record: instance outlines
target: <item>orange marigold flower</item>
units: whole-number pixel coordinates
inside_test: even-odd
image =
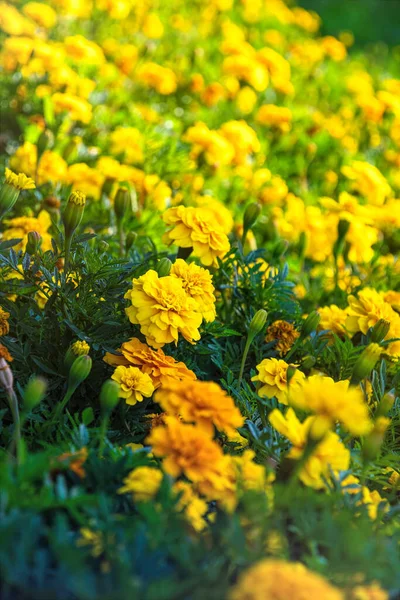
[[[282,404],[288,404],[287,398],[288,390],[287,372],[290,365],[283,360],[273,358],[269,358],[262,361],[257,367],[258,374],[251,380],[262,383],[257,392],[259,396],[269,398],[276,397]],[[290,380],[290,386],[300,383],[304,379],[304,375],[301,371],[295,370],[294,374]]]
[[[168,416],[164,418],[165,426],[157,427],[152,430],[145,442],[151,445],[154,456],[163,457],[163,466],[165,471],[174,478],[183,475],[195,483],[199,491],[211,499],[217,499],[224,496],[228,487],[233,487],[226,474],[229,457],[224,455],[220,446],[214,441],[200,427],[180,422],[177,417]]]
[[[2,358],[6,360],[8,362],[12,362],[13,360],[13,358],[6,347],[2,344],[0,344],[0,358]]]
[[[163,215],[163,219],[166,224],[173,227],[165,235],[163,239],[165,243],[169,244],[173,243],[182,248],[193,248],[193,252],[195,256],[199,257],[201,262],[206,266],[217,265],[217,258],[222,259],[229,250],[230,246],[228,238],[211,210],[205,207],[191,207],[179,206],[168,209]]]
[[[0,308],[0,336],[3,336],[8,334],[9,330],[9,325],[8,320],[10,316],[10,314],[1,307]]]
[[[283,320],[278,320],[268,327],[265,342],[277,341],[275,348],[281,356],[288,352],[300,334],[291,323]]]
[[[230,595],[230,600],[302,600],[306,599],[344,600],[344,596],[340,590],[334,587],[320,575],[308,570],[303,564],[286,562],[282,560],[266,559],[247,570],[240,578]]]
[[[193,263],[188,264],[182,259],[177,259],[171,268],[170,275],[179,278],[182,282],[183,287],[187,294],[196,301],[198,307],[198,311],[206,321],[211,322],[215,320],[216,315],[215,304],[214,287],[212,284],[212,277],[209,271]]]
[[[167,384],[171,379],[176,381],[189,380],[195,380],[196,376],[193,371],[189,370],[183,362],[178,362],[172,357],[165,354],[162,349],[154,350],[136,338],[133,338],[123,344],[119,350],[123,354],[119,356],[107,353],[104,358],[105,362],[113,366],[121,365],[126,366],[130,365],[139,367],[142,372],[149,375],[155,389]]]
[[[174,415],[179,414],[184,421],[197,424],[203,431],[212,436],[214,432],[214,426],[228,435],[233,435],[238,427],[243,426],[244,420],[230,396],[216,382],[186,381],[180,382],[171,380],[167,385],[158,391],[155,399],[167,413]]]

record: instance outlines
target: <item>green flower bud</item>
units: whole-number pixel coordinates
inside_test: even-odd
[[[46,380],[40,377],[35,377],[30,380],[26,386],[24,391],[23,396],[24,409],[28,412],[32,411],[34,407],[38,405],[43,399],[45,395],[47,388],[47,384]]]
[[[107,177],[104,182],[104,183],[102,187],[101,194],[107,197],[109,197],[111,195],[112,189],[114,185],[115,181],[115,179],[109,178]]]
[[[363,445],[362,450],[363,457],[365,462],[371,461],[376,459],[379,454],[385,435],[387,428],[390,423],[390,419],[382,416],[376,419],[374,426],[372,430],[367,436],[364,441]]]
[[[251,321],[249,326],[248,333],[249,338],[254,339],[254,337],[258,335],[263,329],[266,323],[268,314],[264,309],[261,309],[256,312]]]
[[[163,257],[165,258],[160,259],[157,264],[156,266],[156,270],[160,278],[161,277],[168,276],[170,272],[172,266],[172,262],[167,257]]]
[[[298,248],[299,255],[302,259],[304,257],[307,245],[307,236],[305,232],[304,231],[300,233],[299,240],[299,250]]]
[[[320,321],[320,316],[318,312],[312,311],[304,321],[300,331],[300,338],[303,339],[309,336],[312,332],[316,330]]]
[[[64,149],[63,154],[63,158],[68,162],[74,162],[76,159],[78,155],[78,150],[80,143],[81,145],[81,140],[82,139],[77,136],[74,137],[70,139],[70,140]]]
[[[308,355],[302,359],[301,363],[301,367],[306,370],[310,370],[315,364],[316,362],[316,358],[310,355]]]
[[[35,255],[39,248],[42,239],[39,233],[35,231],[31,231],[27,233],[27,237],[26,252],[31,256]]]
[[[392,408],[394,404],[395,400],[395,395],[392,391],[387,393],[386,393],[381,400],[377,408],[376,415],[378,417],[382,416],[386,417]]]
[[[132,231],[129,231],[126,237],[125,245],[125,249],[126,253],[129,252],[129,251],[135,243],[135,242],[137,238],[137,233]]]
[[[244,231],[248,231],[255,223],[260,215],[261,209],[260,205],[256,203],[251,203],[246,207],[243,218],[243,227]]]
[[[68,383],[68,389],[71,391],[75,391],[78,386],[87,378],[91,370],[92,366],[92,359],[87,355],[81,355],[76,358],[71,367],[69,372]]]
[[[372,329],[371,328],[370,337],[371,341],[378,344],[384,340],[389,332],[390,328],[390,322],[384,319],[379,319]]]
[[[101,389],[100,394],[100,403],[101,407],[104,412],[110,412],[116,407],[119,402],[119,396],[120,390],[119,386],[117,382],[110,379],[104,382]]]
[[[6,168],[5,171],[5,180],[0,189],[0,219],[14,206],[19,196],[20,191],[33,189],[35,188],[35,184],[33,180],[22,173],[18,174],[13,173],[10,169]]]
[[[118,221],[121,221],[127,213],[130,205],[131,204],[130,193],[128,189],[123,187],[120,187],[117,192],[114,201],[114,210]]]
[[[82,193],[78,191],[75,191],[71,193],[63,214],[63,220],[65,231],[65,237],[70,238],[73,234],[76,229],[79,225],[82,219],[86,200],[86,196]]]
[[[108,250],[109,246],[109,244],[104,240],[100,240],[98,246],[98,248],[100,252],[105,252]]]
[[[50,148],[53,146],[54,142],[54,136],[51,130],[45,129],[40,135],[38,139],[37,145],[37,149],[38,157],[40,158],[46,149]]]
[[[377,343],[370,343],[364,350],[358,358],[353,368],[353,371],[350,382],[351,385],[357,385],[364,379],[369,376],[373,368],[374,368],[380,357],[382,352],[382,348]]]

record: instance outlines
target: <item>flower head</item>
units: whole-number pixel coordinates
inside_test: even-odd
[[[212,284],[212,277],[208,270],[198,266],[194,263],[188,264],[182,259],[177,259],[171,268],[170,275],[176,277],[182,281],[182,285],[187,294],[197,302],[198,307],[198,311],[206,321],[211,322],[216,318],[215,304],[214,287]]]
[[[133,338],[127,342],[123,343],[120,349],[121,356],[114,355],[107,353],[104,358],[105,362],[114,366],[122,365],[127,366],[131,365],[139,367],[142,372],[149,375],[155,389],[166,385],[170,379],[177,381],[188,380],[195,380],[196,376],[193,371],[189,370],[183,362],[176,361],[173,357],[165,355],[162,349],[154,350],[136,338]]]
[[[215,382],[187,381],[180,382],[171,380],[168,384],[158,391],[155,399],[167,413],[174,415],[180,415],[184,421],[197,424],[203,430],[212,436],[214,432],[214,426],[229,435],[233,435],[238,427],[243,426],[244,420],[230,396]]]
[[[192,343],[200,339],[198,330],[203,317],[199,314],[197,302],[187,294],[180,279],[173,276],[159,277],[156,271],[150,270],[144,275],[133,281],[133,288],[126,293],[125,297],[131,301],[132,306],[125,310],[131,322],[140,325],[141,332],[146,336],[147,343],[158,349],[167,343],[178,342],[179,333],[188,341]]]
[[[299,475],[300,480],[307,486],[317,489],[323,489],[326,485],[326,480],[329,479],[331,471],[335,472],[345,470],[348,468],[350,461],[350,453],[341,442],[339,436],[335,433],[328,431],[322,441],[320,441],[302,468]],[[293,409],[289,408],[284,416],[278,409],[273,410],[269,416],[270,423],[277,431],[289,439],[292,445],[287,457],[291,459],[298,460],[302,457],[308,442],[310,431],[315,422],[315,417],[308,417],[302,424],[298,419]]]
[[[289,351],[300,334],[291,323],[283,320],[277,320],[268,327],[266,337],[266,342],[276,341],[275,349],[279,354],[281,356],[285,354]]]
[[[74,342],[71,347],[72,351],[75,356],[87,355],[88,354],[90,350],[90,346],[89,345],[86,341],[82,341],[78,340],[79,341]]]
[[[13,358],[6,347],[2,344],[0,344],[0,358],[2,358],[8,362],[12,362],[13,360]]]
[[[3,336],[8,334],[9,330],[9,325],[8,320],[10,316],[10,314],[1,307],[0,308],[0,336]]]
[[[348,380],[335,382],[332,378],[319,375],[313,375],[302,382],[300,386],[296,387],[290,395],[289,404],[302,410],[310,411],[324,419],[332,427],[338,420],[352,435],[363,435],[369,432],[373,426],[369,416],[368,407],[364,400],[363,393],[359,387],[350,387]]]
[[[282,404],[287,404],[288,385],[287,374],[289,365],[285,361],[274,358],[269,358],[262,361],[257,367],[258,374],[251,380],[262,383],[257,392],[259,396],[269,398],[276,397]],[[290,381],[290,387],[300,383],[304,378],[304,374],[296,369]]]
[[[131,493],[133,497],[134,501],[141,502],[153,499],[159,490],[163,477],[162,472],[158,469],[152,467],[142,466],[131,471],[123,481],[124,485],[118,491],[118,493]]]
[[[339,589],[334,587],[320,575],[311,571],[299,563],[292,563],[281,560],[266,559],[253,566],[241,575],[230,596],[230,600],[312,600],[316,599],[333,600],[344,600],[344,596]]]
[[[168,209],[164,214],[163,219],[166,224],[173,227],[164,235],[164,241],[168,244],[173,243],[182,248],[193,248],[193,252],[195,256],[199,257],[202,263],[207,266],[212,265],[217,265],[217,258],[222,259],[229,250],[230,246],[228,238],[211,210],[205,207],[191,207],[179,206]]]
[[[15,188],[20,191],[25,190],[35,189],[35,185],[34,180],[22,173],[16,174],[9,169],[7,167],[5,170],[5,183]]]
[[[120,386],[120,397],[125,399],[127,404],[132,405],[142,401],[144,397],[150,397],[154,391],[154,387],[148,374],[143,373],[136,367],[130,367],[118,366],[114,372],[111,378],[117,382]]]

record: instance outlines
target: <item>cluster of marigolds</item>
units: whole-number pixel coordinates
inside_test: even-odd
[[[200,381],[195,372],[169,354],[182,339],[194,346],[201,338],[203,325],[217,321],[222,297],[212,281],[231,249],[241,243],[246,254],[274,240],[285,240],[293,290],[299,302],[317,309],[301,322],[275,318],[260,309],[249,324],[248,346],[256,335],[264,335],[268,353],[246,380],[267,410],[265,426],[287,447],[283,458],[294,460],[297,480],[320,493],[328,494],[334,479],[345,494],[358,494],[360,510],[366,508],[372,523],[391,509],[383,491],[360,478],[360,460],[352,465],[355,447],[365,462],[377,458],[396,406],[394,392],[386,389],[377,403],[369,376],[383,358],[394,374],[400,354],[400,263],[395,254],[400,240],[400,82],[386,71],[369,69],[347,51],[354,41],[350,33],[321,37],[319,16],[277,0],[207,0],[195,9],[185,2],[85,0],[49,0],[45,2],[0,2],[1,77],[14,87],[6,114],[19,115],[23,135],[6,143],[3,185],[0,194],[1,242],[16,240],[13,250],[32,253],[51,250],[55,222],[64,208],[65,273],[70,263],[70,243],[85,211],[100,210],[124,214],[128,194],[135,190],[137,219],[158,220],[156,246],[174,258],[134,279],[125,294],[126,335],[120,348],[103,356],[127,410],[151,398],[160,411],[146,415],[152,426],[142,444],[129,444],[133,452],[148,450],[151,462],[130,472],[118,493],[132,495],[135,502],[155,502],[164,477],[171,478],[183,514],[198,536],[207,528],[211,502],[231,514],[249,489],[265,493],[267,506],[273,502],[276,465],[260,462],[246,434],[246,411],[239,411],[240,383],[234,400],[217,381]],[[389,595],[375,583],[341,590],[300,564],[267,557],[244,573],[232,589],[231,600],[306,598],[384,600]],[[351,373],[336,381],[314,366],[315,357],[297,364],[291,357],[305,340],[323,331],[328,345],[336,339],[365,346]],[[8,366],[9,311],[0,307],[1,362]],[[34,297],[42,310],[53,292],[38,279]],[[2,267],[2,282],[25,278],[22,263],[19,270]],[[256,258],[265,282],[277,275],[275,266]],[[395,489],[400,480],[398,471],[387,468],[387,489]],[[86,341],[73,345],[75,356],[91,353]],[[83,543],[94,543],[94,532],[82,530]],[[331,294],[344,299],[340,305],[330,303]],[[69,270],[67,276],[77,285],[79,277]],[[17,303],[24,299],[10,293],[7,299]],[[36,209],[24,202],[36,195]],[[157,168],[160,160],[169,161],[166,169]]]

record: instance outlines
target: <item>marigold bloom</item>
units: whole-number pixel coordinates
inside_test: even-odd
[[[288,391],[287,371],[289,366],[285,361],[274,358],[269,358],[262,361],[257,367],[258,374],[252,377],[252,381],[260,382],[261,384],[257,392],[259,396],[269,398],[276,397],[282,403],[288,405],[287,399]],[[290,381],[291,391],[295,385],[301,383],[305,376],[302,372],[296,369]]]
[[[361,161],[355,161],[349,166],[347,165],[342,167],[342,173],[353,182],[353,187],[373,205],[382,205],[387,197],[390,196],[392,191],[384,176],[382,174],[375,166],[369,163]]]
[[[220,225],[215,218],[212,211],[204,207],[189,207],[179,206],[168,209],[163,215],[163,219],[166,224],[173,227],[165,235],[163,239],[165,243],[169,244],[173,243],[182,248],[193,248],[193,252],[195,256],[199,257],[201,262],[207,266],[212,265],[217,266],[217,258],[223,258],[230,248],[229,240]]]
[[[85,341],[77,340],[79,341],[74,342],[72,345],[71,349],[75,356],[87,355],[89,353],[90,349],[90,345]]]
[[[163,474],[159,469],[145,466],[141,466],[131,471],[123,481],[124,485],[118,490],[118,494],[128,493],[132,494],[134,501],[139,502],[152,500],[158,492],[163,478]]]
[[[215,442],[199,427],[180,422],[178,418],[170,416],[164,418],[165,426],[153,428],[145,443],[151,444],[154,456],[163,457],[163,468],[170,475],[175,478],[183,475],[195,483],[200,492],[213,499],[224,494],[228,486],[232,487],[226,475],[227,461],[220,446]]]
[[[241,576],[230,595],[230,600],[313,600],[321,599],[328,600],[344,600],[344,596],[340,590],[334,587],[320,575],[309,570],[303,564],[286,562],[281,560],[266,559],[251,567]]]
[[[16,189],[21,191],[22,190],[26,190],[35,189],[35,185],[34,180],[28,177],[23,173],[16,174],[6,167],[5,172],[5,183],[10,185]]]
[[[373,426],[369,416],[368,408],[361,389],[357,387],[350,387],[348,380],[335,382],[332,378],[319,375],[313,375],[303,381],[301,385],[290,391],[289,404],[299,409],[313,412],[331,426],[338,420],[352,435],[363,435],[369,432]]]
[[[169,68],[165,67],[153,62],[149,62],[142,65],[138,70],[136,75],[138,80],[144,83],[148,86],[155,89],[159,93],[163,95],[168,95],[174,93],[177,87],[177,75]]]
[[[86,100],[74,95],[65,93],[56,92],[52,97],[53,104],[55,113],[68,112],[71,119],[87,124],[91,121],[92,115],[92,105]]]
[[[9,325],[8,320],[10,316],[10,313],[6,311],[1,307],[0,308],[0,336],[3,336],[8,334],[9,330]]]
[[[360,506],[362,505],[366,507],[369,517],[373,520],[377,519],[378,509],[385,512],[389,510],[389,504],[386,499],[382,498],[377,490],[371,492],[368,487],[361,485],[358,478],[352,475],[348,475],[341,483],[341,486],[344,492],[348,494],[360,494],[361,498],[356,504]]]
[[[285,107],[281,107],[271,104],[261,106],[256,116],[256,120],[260,123],[264,125],[269,125],[278,128],[282,131],[289,131],[291,126],[292,116],[291,110]]]
[[[34,21],[39,25],[44,28],[49,29],[53,27],[56,23],[57,19],[57,15],[53,8],[44,4],[41,2],[33,2],[29,2],[23,6],[23,12],[26,16]]]
[[[369,585],[365,585],[357,586],[351,590],[349,600],[389,600],[389,594],[384,590],[377,583],[373,583]]]
[[[214,431],[214,426],[228,435],[234,435],[237,428],[244,424],[244,420],[230,396],[216,382],[190,381],[186,380],[182,382],[171,381],[156,393],[155,399],[166,412],[173,415],[180,415],[184,421],[194,423],[212,437]]]
[[[336,472],[348,469],[350,462],[350,452],[341,442],[339,436],[335,433],[328,431],[319,443],[300,471],[299,478],[305,485],[317,489],[322,489],[326,487],[326,480],[330,478],[331,471]],[[315,417],[309,417],[301,424],[292,408],[288,408],[285,416],[277,409],[273,410],[269,416],[269,420],[272,426],[280,433],[289,439],[293,446],[286,457],[296,460],[300,460],[307,445],[311,428],[315,425]]]
[[[132,405],[142,401],[144,397],[150,397],[154,391],[154,387],[148,374],[143,373],[136,367],[132,367],[118,366],[111,377],[114,380],[120,385],[120,397],[125,399],[127,404]]]
[[[320,330],[328,330],[333,333],[339,336],[343,336],[345,332],[345,325],[348,314],[346,310],[341,309],[335,305],[326,306],[318,308],[318,312],[321,318],[318,328]]]
[[[2,358],[8,362],[12,362],[13,360],[13,358],[6,347],[2,344],[0,344],[0,359]],[[0,315],[0,332],[1,330],[1,313]],[[1,307],[0,306],[0,311],[2,311]]]
[[[268,327],[265,341],[268,342],[276,341],[275,349],[281,357],[289,351],[300,334],[291,323],[283,320],[277,320]]]
[[[189,370],[183,362],[176,361],[173,357],[165,355],[162,349],[154,350],[136,338],[133,338],[127,342],[123,343],[119,351],[123,354],[121,356],[105,353],[104,361],[112,366],[116,366],[120,365],[127,366],[131,365],[139,367],[142,372],[149,375],[155,389],[166,385],[170,379],[178,381],[187,380],[195,380],[196,376],[193,371]]]
[[[192,485],[184,481],[177,481],[172,488],[179,498],[176,507],[177,511],[183,511],[184,515],[195,531],[202,531],[206,525],[205,516],[208,510],[208,505],[206,501],[198,496],[194,491]]]
[[[171,268],[170,275],[176,277],[182,281],[183,288],[188,295],[196,301],[198,307],[198,311],[206,321],[211,322],[215,320],[216,315],[215,304],[214,287],[212,284],[212,277],[209,271],[193,263],[188,264],[182,259],[177,259]]]
[[[158,349],[167,343],[178,342],[179,333],[188,341],[192,343],[200,339],[198,329],[203,318],[197,311],[197,302],[185,292],[182,282],[178,277],[168,276],[159,278],[157,271],[149,270],[145,275],[133,280],[133,288],[126,293],[124,297],[131,301],[132,306],[125,310],[131,322],[140,325],[141,332],[146,336],[147,343]]]

